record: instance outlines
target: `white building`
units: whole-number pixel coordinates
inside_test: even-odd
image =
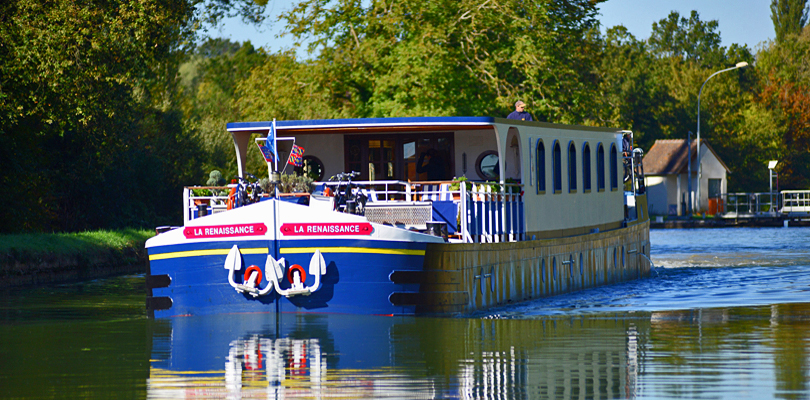
[[[675,139],[673,140],[657,140],[644,157],[643,162],[645,172],[650,215],[687,215],[689,198],[688,179],[687,139]],[[701,140],[701,149],[702,175],[700,181],[700,198],[693,207],[694,212],[706,212],[711,215],[723,209],[723,196],[727,191],[727,175],[730,171],[706,140]],[[697,195],[697,179],[696,142],[692,139],[690,153],[692,168],[692,197]]]

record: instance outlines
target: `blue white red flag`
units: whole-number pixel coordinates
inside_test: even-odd
[[[289,159],[288,160],[288,164],[293,165],[299,167],[303,166],[303,156],[304,148],[293,144]]]
[[[263,145],[261,141],[257,141],[257,144],[262,153],[263,156],[266,162],[278,161],[278,158],[275,153],[275,149],[273,145],[272,139],[268,138]]]

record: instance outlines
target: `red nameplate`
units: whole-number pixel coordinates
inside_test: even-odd
[[[369,223],[286,223],[281,226],[282,234],[288,236],[305,236],[310,235],[327,236],[350,235],[371,235],[374,227]]]
[[[267,232],[267,228],[265,224],[261,223],[254,223],[252,224],[240,224],[230,225],[210,226],[190,227],[184,228],[184,233],[185,237],[190,239],[195,238],[213,238],[220,237],[243,236],[256,236],[265,235]]]

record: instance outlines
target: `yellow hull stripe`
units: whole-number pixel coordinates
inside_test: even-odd
[[[351,253],[374,254],[408,255],[415,255],[424,256],[426,250],[399,249],[377,248],[342,247],[300,247],[298,248],[281,248],[279,252],[283,254],[313,253],[317,250],[319,250],[323,253]]]
[[[371,254],[410,255],[421,256],[425,256],[425,250],[401,249],[369,248],[347,247],[300,247],[298,248],[284,248],[280,249],[280,254],[289,254],[312,253],[319,249],[323,253],[348,253]],[[158,260],[199,256],[226,255],[230,252],[230,249],[210,249],[206,250],[197,250],[166,253],[150,255],[149,260]],[[240,254],[269,254],[269,248],[239,248]]]
[[[197,250],[166,253],[150,255],[149,258],[150,261],[155,260],[200,256],[221,255],[227,255],[230,251],[230,249],[210,249],[206,250]],[[268,254],[270,249],[266,248],[240,248],[239,250],[241,254]]]

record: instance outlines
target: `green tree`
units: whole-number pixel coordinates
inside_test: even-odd
[[[290,33],[296,38],[312,37],[310,51],[318,51],[317,57],[305,67],[316,73],[318,87],[329,96],[328,105],[339,115],[367,117],[422,115],[506,115],[517,98],[526,101],[537,118],[543,120],[578,122],[591,115],[596,76],[593,72],[599,55],[597,43],[588,37],[596,26],[596,2],[587,0],[526,2],[514,0],[494,3],[470,0],[429,2],[393,2],[373,1],[368,4],[355,0],[306,0],[282,16]]]
[[[702,66],[709,67],[718,66],[723,60],[723,50],[720,45],[721,41],[720,33],[716,31],[719,23],[715,20],[705,22],[700,20],[698,12],[693,10],[688,19],[680,16],[679,12],[673,11],[666,18],[653,23],[651,36],[648,42],[652,53],[661,58],[676,57],[697,63]]]
[[[209,39],[196,49],[186,62],[182,66],[185,98],[183,107],[186,118],[185,128],[188,135],[192,136],[200,146],[201,166],[196,172],[199,177],[189,183],[203,183],[211,170],[222,170],[227,179],[236,176],[236,164],[232,141],[225,128],[226,123],[245,119],[236,102],[238,98],[237,85],[247,79],[254,68],[264,64],[268,57],[264,50],[254,48],[249,41],[241,44],[222,39]]]
[[[637,39],[622,26],[616,26],[607,30],[603,43],[601,60],[599,86],[601,103],[599,121],[595,124],[632,130],[637,145],[648,149],[656,139],[669,137],[667,127],[675,124],[677,116],[673,111],[674,99],[669,92],[666,82],[668,69],[660,67],[663,63],[651,53],[645,41]]]
[[[789,34],[800,34],[802,30],[808,23],[808,14],[810,11],[807,4],[807,0],[772,0],[770,5],[771,13],[771,18],[773,22],[776,35],[776,41],[780,42]]]
[[[777,139],[776,149],[763,157],[762,162],[771,159],[778,159],[780,163],[777,168],[780,174],[780,186],[795,189],[807,188],[810,184],[810,69],[806,63],[810,58],[810,26],[804,28],[801,35],[788,34],[779,41],[772,41],[758,53],[758,67],[760,71],[761,89],[757,98],[759,106],[771,111],[775,123],[770,136]]]
[[[51,230],[65,231],[126,226],[142,226],[177,221],[179,214],[170,206],[195,163],[196,143],[183,135],[181,115],[178,111],[176,73],[183,47],[192,42],[198,25],[217,21],[228,10],[243,6],[254,9],[250,0],[163,1],[147,0],[68,2],[46,2],[26,0],[0,2],[0,131],[4,144],[0,150],[0,184],[16,191],[0,211],[0,231]]]
[[[600,124],[634,130],[637,145],[647,149],[658,139],[685,139],[689,131],[696,132],[698,91],[705,80],[716,71],[742,61],[753,63],[754,57],[746,46],[732,45],[727,49],[720,46],[720,35],[717,31],[717,21],[701,21],[697,13],[693,11],[688,19],[673,11],[667,17],[653,24],[653,32],[647,41],[637,40],[622,27],[615,27],[608,30],[603,41],[599,86],[603,103],[600,108]],[[758,161],[746,158],[752,155],[752,144],[763,137],[761,131],[751,132],[752,125],[766,130],[768,108],[752,106],[757,86],[756,71],[746,70],[717,76],[705,87],[701,99],[701,138],[708,141],[732,170],[732,187],[751,176],[739,166],[751,166]]]

